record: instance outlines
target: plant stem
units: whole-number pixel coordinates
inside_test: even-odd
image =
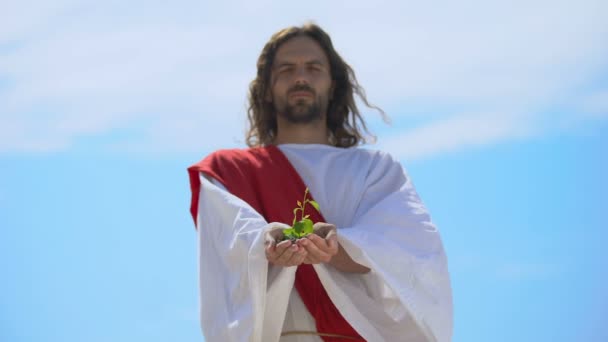
[[[305,219],[304,218],[304,211],[306,203],[306,199],[308,191],[308,188],[306,188],[305,192],[304,197],[301,208],[301,220]]]

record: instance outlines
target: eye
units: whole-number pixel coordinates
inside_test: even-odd
[[[289,73],[293,70],[293,66],[283,66],[279,67],[278,71],[280,74],[284,74]]]
[[[321,65],[317,64],[310,64],[308,67],[309,70],[312,71],[316,72],[320,72],[322,69]]]

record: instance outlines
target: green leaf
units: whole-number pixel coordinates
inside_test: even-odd
[[[316,201],[310,200],[309,203],[318,211],[320,211],[320,207],[318,203]]]
[[[297,221],[293,227],[294,232],[295,230],[295,233],[298,237],[301,236],[305,227],[305,225],[303,221]]]
[[[300,222],[304,223],[303,224],[303,228],[302,231],[301,236],[305,236],[309,234],[313,233],[313,223],[310,219],[306,218]]]
[[[283,229],[283,231],[284,236],[283,240],[290,240],[297,239],[296,233],[295,232],[293,228],[292,228]]]

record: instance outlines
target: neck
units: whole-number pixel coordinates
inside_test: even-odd
[[[277,123],[277,135],[274,144],[324,144],[329,145],[327,127],[324,119],[304,124],[294,124],[278,118]]]

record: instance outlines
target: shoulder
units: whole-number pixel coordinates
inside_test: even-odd
[[[257,156],[255,155],[260,153],[254,148],[248,149],[223,149],[214,151],[188,168],[189,172],[221,172],[221,170],[232,170],[245,169],[250,165],[254,164]]]
[[[401,167],[401,164],[394,156],[387,152],[381,150],[368,148],[361,148],[352,148],[354,154],[359,158],[370,161],[374,166],[379,167]]]
[[[353,152],[359,155],[359,160],[365,160],[368,167],[366,171],[366,180],[371,183],[382,182],[394,182],[402,184],[410,179],[406,169],[402,164],[395,156],[388,152],[370,148],[365,148],[358,148]]]
[[[237,160],[249,158],[251,154],[253,149],[245,148],[246,149],[240,148],[235,148],[233,149],[223,149],[217,150],[208,155],[205,159],[218,159],[229,160],[233,159]]]
[[[199,162],[205,164],[238,164],[250,162],[254,160],[258,159],[262,157],[264,153],[261,148],[235,148],[233,149],[223,149],[217,150],[208,155]]]

